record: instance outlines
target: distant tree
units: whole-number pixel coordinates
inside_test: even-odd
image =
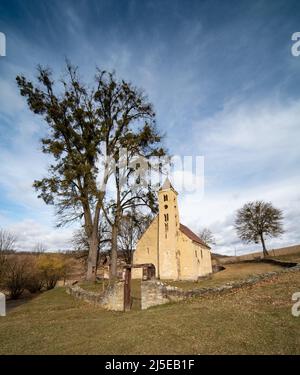
[[[0,252],[5,253],[14,252],[17,239],[15,234],[9,231],[2,229],[0,229]]]
[[[63,225],[69,222],[83,219],[88,245],[87,280],[96,280],[98,248],[99,244],[99,222],[108,180],[111,175],[111,159],[115,160],[120,148],[126,146],[126,142],[130,143],[132,149],[140,144],[150,142],[159,143],[161,139],[156,132],[155,115],[152,105],[141,91],[123,80],[117,80],[114,73],[97,70],[94,87],[83,84],[79,78],[76,68],[67,63],[67,75],[57,82],[54,81],[50,69],[39,67],[37,83],[32,82],[23,76],[16,77],[20,92],[27,100],[28,106],[33,113],[43,116],[49,130],[48,135],[42,139],[43,152],[51,155],[55,161],[49,166],[48,177],[35,181],[34,186],[46,204],[55,204],[60,220],[58,224]],[[151,138],[152,134],[156,133],[157,137]]]
[[[265,236],[276,237],[284,232],[282,224],[283,215],[282,211],[272,206],[270,202],[256,201],[246,203],[242,208],[237,211],[235,222],[235,226],[238,236],[243,240],[249,243],[252,242],[258,243],[260,241],[262,245],[264,257],[265,256],[269,255],[265,245]]]
[[[35,253],[40,254],[44,253],[45,252],[47,248],[46,247],[42,242],[38,242],[35,246],[33,250]]]
[[[207,228],[202,228],[204,229],[200,230],[198,234],[201,239],[206,243],[209,245],[215,245],[216,243],[215,238],[211,230]]]
[[[17,239],[15,234],[6,230],[2,229],[0,229],[0,281],[3,280],[5,272],[7,269],[7,254],[12,253],[14,253],[15,249],[16,241]]]

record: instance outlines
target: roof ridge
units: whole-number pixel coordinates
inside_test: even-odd
[[[205,243],[202,239],[189,228],[183,224],[181,223],[180,222],[180,227],[179,229],[189,238],[194,242],[195,242],[204,246],[210,249],[211,249],[209,245]]]

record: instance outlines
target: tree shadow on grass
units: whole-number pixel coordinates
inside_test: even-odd
[[[42,292],[32,293],[34,294],[24,292],[18,299],[11,299],[8,297],[7,296],[6,303],[6,313],[8,314],[16,308],[29,302],[40,295],[41,295]]]

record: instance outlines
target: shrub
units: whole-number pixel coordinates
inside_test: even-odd
[[[6,268],[7,257],[1,250],[0,253],[0,288],[5,276]]]
[[[27,281],[29,276],[29,269],[27,259],[23,257],[16,255],[7,256],[5,262],[5,269],[1,276],[1,286],[9,292],[9,296],[13,299],[19,298],[25,290]]]
[[[10,255],[2,255],[0,258],[0,287],[9,293],[10,297],[13,299],[20,297],[26,288],[31,293],[35,293],[40,291],[44,288],[47,290],[54,288],[60,279],[66,279],[71,269],[73,264],[72,260],[58,254],[25,255],[16,254]]]
[[[37,261],[38,267],[41,273],[44,284],[47,290],[53,289],[56,285],[59,279],[65,277],[65,264],[64,260],[61,256],[49,254],[43,254],[39,256]]]
[[[25,286],[27,290],[31,293],[36,293],[41,291],[44,285],[43,275],[38,265],[38,258],[35,256],[30,256],[28,263],[29,270],[29,274],[27,278]]]

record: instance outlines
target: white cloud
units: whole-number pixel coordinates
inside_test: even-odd
[[[299,191],[300,181],[298,170],[300,159],[299,147],[300,131],[300,101],[282,101],[270,99],[259,102],[241,102],[233,100],[221,111],[206,120],[198,121],[193,128],[192,146],[195,153],[204,154],[205,162],[205,190],[203,200],[201,194],[195,193],[182,195],[180,199],[181,205],[181,220],[191,226],[194,230],[207,226],[213,230],[218,242],[217,251],[233,254],[235,247],[240,253],[259,248],[255,245],[245,245],[237,238],[233,226],[235,210],[242,206],[245,202],[259,199],[270,201],[284,211],[286,232],[281,238],[268,241],[269,246],[282,246],[300,243],[300,237],[298,227],[300,220],[300,195]]]
[[[196,231],[200,228],[209,227],[215,234],[217,241],[216,251],[233,255],[235,249],[240,253],[259,248],[256,244],[245,245],[237,237],[233,226],[235,211],[248,201],[261,200],[272,202],[274,206],[283,210],[284,216],[284,224],[285,234],[279,238],[267,240],[267,244],[271,247],[286,246],[300,243],[299,223],[300,221],[300,193],[297,187],[300,186],[300,177],[295,178],[268,184],[262,183],[254,188],[234,189],[229,192],[220,193],[211,193],[207,192],[202,200],[197,194],[186,195],[181,197],[180,202],[181,221],[187,224]]]
[[[298,145],[300,136],[300,101],[285,101],[274,98],[254,103],[242,103],[232,100],[229,104],[225,105],[223,110],[206,120],[198,122],[194,124],[194,133],[200,141],[201,150],[205,149],[205,154],[210,156],[215,160],[219,158],[230,160],[238,160],[256,163],[255,167],[263,166],[265,161],[270,160],[274,163],[281,162],[280,158],[288,162],[292,161],[294,157],[300,158]]]
[[[70,241],[72,237],[73,229],[71,228],[52,228],[48,226],[40,224],[36,221],[30,219],[26,219],[19,222],[11,224],[6,228],[16,234],[17,238],[17,244],[16,246],[18,250],[22,250],[29,251],[33,250],[37,243],[43,243],[47,250],[51,250],[55,251],[60,250],[69,250],[71,247]]]
[[[23,110],[25,106],[22,98],[17,92],[17,86],[10,83],[6,80],[2,79],[0,79],[0,90],[1,96],[0,107],[0,111],[2,114],[11,115],[17,111]]]

